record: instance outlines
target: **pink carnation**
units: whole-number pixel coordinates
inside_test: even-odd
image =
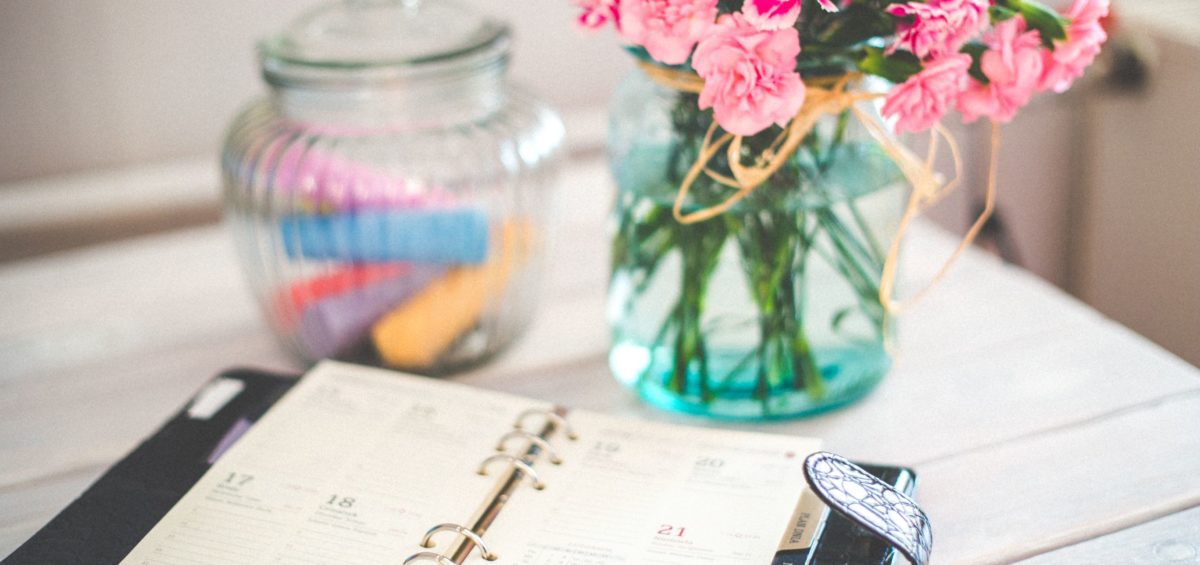
[[[956,52],[967,42],[983,31],[989,22],[988,9],[988,0],[930,0],[926,2],[910,2],[906,4],[892,4],[886,9],[891,15],[906,19],[899,23],[897,40],[889,51],[904,47],[923,59]]]
[[[798,112],[804,101],[806,89],[801,77],[795,70],[796,58],[800,51],[799,36],[796,29],[760,30],[738,13],[721,16],[714,31],[699,44],[693,58],[693,69],[706,80],[698,101],[701,109],[713,108],[714,118],[720,126],[730,133],[746,136],[756,134],[774,123],[783,127]]]
[[[881,112],[886,116],[898,118],[896,127],[899,132],[917,132],[927,130],[940,120],[962,92],[966,90],[969,84],[968,71],[972,63],[971,56],[964,54],[956,54],[946,56],[927,64],[921,72],[911,77],[905,82],[894,87],[887,96]]]
[[[1075,0],[1065,15],[1072,21],[1067,28],[1067,38],[1063,40],[1056,40],[1054,51],[1046,50],[1043,54],[1044,72],[1039,86],[1039,90],[1051,90],[1061,93],[1069,89],[1075,80],[1083,75],[1085,71],[1093,62],[1107,39],[1107,34],[1099,21],[1109,13],[1109,0]]]
[[[618,0],[617,11],[620,15],[620,32],[624,38],[634,44],[643,46],[653,58],[663,63],[673,65],[686,63],[694,46],[713,25],[718,13],[717,0]]]
[[[834,0],[817,0],[818,4],[827,12],[838,12],[839,8]],[[842,4],[848,4],[853,0],[845,0]]]
[[[1027,104],[1040,81],[1043,69],[1040,36],[1036,30],[1026,31],[1026,21],[1019,15],[997,25],[986,38],[988,50],[983,53],[981,63],[982,70],[990,82],[986,86],[973,80],[967,91],[959,98],[957,107],[966,122],[973,121],[981,116],[987,116],[998,123],[1011,121],[1019,109]]]
[[[744,0],[742,12],[746,19],[760,29],[780,29],[793,26],[798,19],[803,1],[799,0]],[[838,8],[833,0],[818,0],[818,2],[825,11],[832,12],[837,12]]]
[[[745,0],[742,11],[747,21],[761,29],[781,29],[793,26],[796,22],[800,13],[802,0]]]
[[[575,0],[575,5],[581,10],[577,22],[580,27],[592,30],[599,29],[611,21],[619,28],[619,14],[617,6],[618,0]]]

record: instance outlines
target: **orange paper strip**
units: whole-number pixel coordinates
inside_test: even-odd
[[[401,367],[427,367],[433,365],[455,340],[475,325],[491,299],[501,294],[513,265],[523,256],[529,240],[527,225],[506,224],[502,230],[500,251],[481,267],[457,267],[432,283],[402,306],[382,318],[372,329],[373,342],[383,361],[389,365]]]

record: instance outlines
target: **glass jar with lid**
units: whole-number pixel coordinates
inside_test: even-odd
[[[511,35],[507,27],[446,0],[348,0],[315,8],[258,47],[269,95],[250,104],[233,122],[222,151],[225,208],[250,285],[272,329],[287,347],[308,361],[332,357],[426,373],[442,373],[480,362],[509,344],[530,321],[536,300],[549,205],[563,138],[563,125],[552,109],[506,80]]]

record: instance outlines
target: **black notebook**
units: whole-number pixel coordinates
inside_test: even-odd
[[[511,563],[515,564],[702,563],[889,563],[894,557],[888,545],[827,511],[805,487],[799,465],[819,443],[807,438],[683,427],[626,420],[434,380],[336,363],[322,363],[301,381],[252,371],[230,371],[213,380],[190,404],[4,562],[9,563],[402,563]],[[914,485],[910,470],[870,466],[868,470],[910,493]]]

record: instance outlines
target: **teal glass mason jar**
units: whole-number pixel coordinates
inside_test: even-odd
[[[703,221],[682,224],[671,210],[682,182],[700,154],[713,114],[697,109],[697,95],[667,88],[638,69],[619,88],[612,107],[609,144],[612,168],[617,184],[608,313],[612,335],[609,361],[616,378],[656,407],[724,419],[761,420],[811,415],[854,402],[874,388],[891,366],[885,341],[892,332],[879,297],[880,280],[889,244],[903,211],[905,184],[898,168],[850,111],[824,115],[790,158],[767,181],[723,213]],[[684,214],[720,204],[735,190],[717,180],[728,167],[718,154],[690,188]],[[774,148],[782,130],[774,127],[744,140],[743,157],[748,162]]]

